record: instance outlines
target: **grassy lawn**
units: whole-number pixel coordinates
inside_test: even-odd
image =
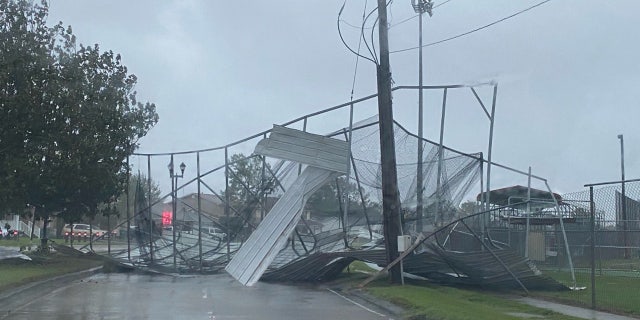
[[[577,319],[544,309],[538,308],[500,297],[490,292],[474,291],[434,285],[419,285],[391,286],[378,283],[366,290],[374,295],[404,307],[410,312],[405,316],[409,319],[434,319],[447,320],[470,319],[479,320],[518,319],[538,317],[545,319]]]
[[[635,271],[640,272],[640,258],[632,258],[630,259],[623,259],[601,260],[596,260],[596,272],[600,272],[602,270],[624,270]]]
[[[603,271],[603,276],[596,272],[596,305],[599,309],[617,312],[622,312],[638,316],[640,315],[640,281],[640,273],[635,277],[629,276],[607,275],[607,271]],[[590,273],[576,273],[577,287],[587,287],[583,290],[564,292],[535,292],[535,295],[550,298],[556,301],[561,301],[570,303],[576,305],[591,307],[591,294],[592,290],[591,286]],[[571,278],[570,273],[566,272],[550,271],[544,271],[544,273],[563,283],[567,284],[571,283]]]
[[[31,245],[35,247],[36,246],[40,244],[40,240],[39,238],[35,238],[32,240],[29,239],[29,237],[20,237],[17,239],[8,239],[10,240],[2,239],[0,241],[0,246],[13,247],[25,247]]]
[[[446,320],[471,319],[478,320],[522,319],[531,318],[564,320],[565,319],[578,319],[550,311],[534,307],[501,297],[492,292],[468,290],[429,284],[423,281],[399,286],[390,286],[385,278],[373,282],[364,288],[367,293],[403,307],[408,313],[404,315],[404,319],[423,319]],[[349,266],[350,274],[345,274],[341,280],[345,286],[355,287],[369,276],[361,272],[369,273],[375,271],[363,263],[356,261]]]
[[[71,257],[53,253],[51,254],[35,254],[29,256],[34,260],[30,261],[19,259],[12,259],[0,260],[0,292],[10,288],[26,284],[30,282],[46,279],[73,272],[84,270],[102,265],[102,260],[85,257]]]

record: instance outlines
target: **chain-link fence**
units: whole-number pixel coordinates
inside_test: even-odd
[[[214,272],[223,268],[283,194],[291,187],[305,165],[252,154],[255,145],[270,134],[270,129],[220,147],[182,152],[138,153],[127,159],[131,177],[128,195],[115,200],[113,215],[103,221],[81,221],[106,230],[99,236],[77,243],[81,249],[104,253],[120,262],[140,268],[151,268],[174,272]],[[379,129],[375,96],[371,96],[321,111],[281,124],[286,127],[350,142],[350,173],[325,185],[308,200],[300,222],[285,249],[292,252],[281,261],[307,255],[318,249],[326,250],[371,248],[382,244],[382,203]],[[460,202],[474,189],[479,188],[484,166],[488,167],[480,154],[465,154],[419,137],[396,122],[394,127],[399,189],[403,210],[404,232],[414,234],[436,224],[440,225],[461,215],[458,209]],[[429,89],[441,91],[450,89],[449,97],[479,99],[467,86],[442,86]],[[410,88],[397,88],[396,95]]]
[[[640,297],[637,293],[640,286],[640,180],[634,180],[586,185],[589,190],[563,195],[563,200],[573,213],[575,220],[565,225],[571,261],[560,250],[553,259],[547,259],[543,265],[546,271],[559,280],[575,287],[570,298],[592,308],[638,314],[637,307],[640,303]],[[543,236],[548,242],[547,250],[553,250],[553,245],[557,246],[558,241],[548,239],[558,239],[551,230],[546,230]],[[569,269],[570,265],[569,260],[574,266],[575,281],[571,278]]]

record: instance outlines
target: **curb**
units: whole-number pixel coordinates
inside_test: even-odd
[[[0,320],[10,316],[12,312],[19,309],[28,304],[52,292],[61,286],[75,280],[82,279],[98,273],[102,273],[102,266],[92,268],[37,281],[14,288],[8,289],[0,294]]]
[[[12,297],[25,291],[41,285],[56,282],[64,282],[71,281],[87,277],[95,274],[100,273],[103,267],[99,266],[93,268],[75,272],[54,277],[37,281],[14,288],[8,289],[0,294],[0,304],[6,299]]]
[[[348,297],[353,300],[367,305],[375,307],[377,310],[381,311],[390,317],[397,318],[401,318],[406,311],[405,309],[393,303],[383,299],[378,298],[367,293],[361,289],[357,288],[342,288],[339,287],[331,289],[341,294]]]

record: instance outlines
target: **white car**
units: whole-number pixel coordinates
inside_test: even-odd
[[[201,227],[200,229],[203,234],[207,234],[213,238],[218,238],[222,240],[226,240],[227,234],[220,229],[215,227]]]
[[[74,224],[72,229],[72,225],[68,224],[63,229],[63,233],[66,240],[69,236],[77,238],[85,238],[89,236],[90,230],[94,237],[100,237],[108,233],[107,231],[98,228],[94,226],[90,226],[89,224]]]

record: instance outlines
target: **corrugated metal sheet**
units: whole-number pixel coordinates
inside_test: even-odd
[[[328,170],[342,173],[346,173],[349,164],[348,159],[348,142],[326,137],[320,135],[312,134],[281,126],[274,125],[269,138],[264,139],[259,142],[254,151],[255,153],[284,160],[288,160]]]
[[[227,272],[243,284],[249,286],[255,284],[286,244],[288,238],[294,230],[298,222],[307,199],[318,189],[325,184],[343,173],[347,172],[348,164],[348,146],[347,142],[276,125],[268,138],[259,142],[254,152],[263,155],[296,162],[309,165],[278,201],[225,268]]]
[[[285,247],[287,239],[293,231],[299,220],[306,201],[315,191],[328,182],[340,175],[339,173],[315,167],[307,167],[274,206],[250,237],[238,251],[225,269],[232,276],[244,285],[250,286],[256,283],[275,258],[279,251]]]

